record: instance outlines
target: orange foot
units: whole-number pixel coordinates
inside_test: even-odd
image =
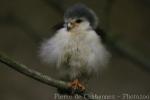
[[[69,87],[74,91],[79,90],[81,92],[85,91],[85,86],[82,85],[78,79],[75,80],[69,83]]]

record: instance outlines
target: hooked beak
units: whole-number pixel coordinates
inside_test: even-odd
[[[75,26],[74,23],[69,22],[68,24],[67,22],[67,30],[69,31]]]

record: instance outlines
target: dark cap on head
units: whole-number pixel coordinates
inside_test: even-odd
[[[67,9],[67,10],[64,15],[64,18],[65,20],[71,18],[83,18],[87,19],[90,23],[91,26],[95,29],[96,28],[98,23],[98,19],[95,13],[90,9],[84,5],[80,3],[81,4],[77,4]]]

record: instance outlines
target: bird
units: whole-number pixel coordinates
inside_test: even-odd
[[[104,43],[105,39],[105,33],[99,28],[99,20],[97,16],[94,11],[85,5],[81,3],[78,3],[68,8],[64,14],[64,17],[62,22],[58,24],[53,27],[54,31],[54,35],[49,38],[43,42],[42,43],[40,49],[40,56],[44,62],[51,64],[54,64],[57,70],[56,74],[59,74],[61,80],[65,81],[69,83],[68,85],[74,90],[80,89],[79,90],[84,92],[86,88],[85,84],[90,78],[96,74],[101,72],[104,68],[106,68],[107,64],[109,61],[110,54],[106,47]]]

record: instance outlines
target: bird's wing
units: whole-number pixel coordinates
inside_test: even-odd
[[[98,26],[95,30],[95,31],[101,38],[103,43],[104,42],[105,44],[106,40],[106,35],[107,35],[105,31],[99,27]],[[60,22],[55,25],[51,27],[51,28],[54,34],[55,32],[56,34],[56,31],[64,27],[64,22]]]
[[[49,34],[46,36],[44,37],[48,38],[46,37],[51,37],[55,35],[56,32],[60,29],[64,27],[64,22],[60,22],[52,26],[48,29],[51,34]]]
[[[106,35],[107,35],[104,31],[104,30],[99,27],[98,26],[95,30],[95,31],[101,38],[103,43],[107,42],[106,41]]]
[[[55,32],[60,29],[64,27],[64,22],[60,22],[58,23],[52,27],[50,28]]]

